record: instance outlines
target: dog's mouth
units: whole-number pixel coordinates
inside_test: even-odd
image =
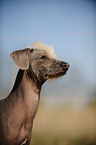
[[[68,69],[65,70],[61,72],[52,74],[47,74],[47,72],[44,76],[45,79],[47,79],[45,80],[58,78],[66,74]]]

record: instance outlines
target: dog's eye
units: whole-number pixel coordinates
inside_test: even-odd
[[[45,59],[47,57],[45,56],[41,56],[41,59]]]
[[[33,52],[34,49],[31,49],[30,52]]]

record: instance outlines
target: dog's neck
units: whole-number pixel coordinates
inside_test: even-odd
[[[26,82],[22,84],[27,86],[30,82],[30,84],[32,88],[33,90],[34,88],[35,93],[37,90],[37,93],[40,93],[42,85],[43,85],[43,83],[39,81],[33,72],[29,70],[29,69],[25,71],[20,69],[19,69],[16,79],[16,80],[14,84],[13,88],[10,94],[12,94],[19,86],[22,82],[22,81]],[[28,84],[25,83],[29,82],[28,83]]]
[[[28,71],[19,70],[14,86],[9,96],[10,97],[13,99],[15,99],[16,104],[18,104],[16,103],[21,104],[19,105],[23,107],[23,105],[25,109],[24,109],[27,116],[27,118],[31,118],[33,119],[37,111],[40,97],[40,94],[42,83],[39,81],[38,80],[34,74],[34,73],[27,70]],[[14,98],[12,94],[14,93]]]
[[[32,85],[32,87],[35,87],[35,92],[37,89],[37,93],[41,91],[41,88],[44,82],[40,82],[42,81],[38,80],[37,76],[33,73],[33,70],[32,72],[29,68],[26,72],[25,70],[25,74],[28,80],[28,82],[29,80]]]

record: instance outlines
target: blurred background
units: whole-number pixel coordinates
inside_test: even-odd
[[[32,141],[31,145],[96,145],[96,75],[96,11],[96,0],[15,0],[0,0],[0,99],[5,98],[9,93],[13,85],[19,68],[15,65],[10,55],[14,50],[22,49],[27,47],[27,45],[31,46],[34,42],[38,40],[42,41],[45,45],[53,45],[58,56],[58,59],[66,61],[70,64],[70,68],[66,75],[56,80],[48,81],[44,84],[42,88],[39,108],[34,123]]]

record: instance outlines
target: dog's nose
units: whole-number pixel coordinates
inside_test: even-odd
[[[62,61],[61,66],[63,69],[68,69],[69,68],[69,64],[65,62],[63,62]]]

